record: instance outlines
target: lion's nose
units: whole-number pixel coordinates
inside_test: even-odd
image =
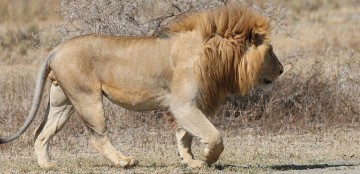
[[[281,63],[279,66],[279,68],[280,72],[279,70],[280,76],[284,71],[284,69]]]

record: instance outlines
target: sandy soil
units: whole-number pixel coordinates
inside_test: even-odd
[[[52,159],[58,161],[58,167],[48,171],[40,169],[36,164],[35,158],[32,147],[29,146],[22,150],[17,147],[11,147],[6,151],[2,151],[2,155],[0,158],[0,168],[2,173],[92,173],[200,173],[360,173],[360,130],[348,129],[338,129],[334,128],[333,130],[310,133],[300,133],[298,132],[273,135],[269,134],[260,135],[254,130],[243,130],[228,132],[223,132],[226,148],[219,161],[210,168],[190,169],[180,165],[180,160],[176,153],[176,147],[172,133],[157,132],[141,129],[124,130],[121,134],[111,136],[117,149],[121,149],[127,154],[135,156],[140,160],[139,166],[131,169],[123,169],[116,167],[102,157],[87,143],[85,134],[72,142],[71,143],[72,136],[66,140],[54,139],[52,148],[50,150]],[[195,142],[194,145],[195,158],[201,158],[201,146],[199,142]],[[16,141],[10,144],[16,146]],[[141,140],[136,136],[143,137]],[[128,136],[130,133],[135,136]]]

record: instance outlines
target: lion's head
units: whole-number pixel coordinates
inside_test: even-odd
[[[265,52],[264,61],[262,66],[259,72],[259,77],[257,82],[262,89],[266,91],[267,91],[271,90],[273,86],[273,82],[283,73],[284,69],[282,65],[279,61],[276,55],[274,53],[271,44]]]
[[[272,82],[276,80],[283,71],[283,67],[273,52],[270,37],[270,25],[269,20],[258,12],[248,8],[234,5],[196,13],[196,12],[181,16],[176,21],[169,23],[162,32],[169,36],[179,33],[190,31],[198,31],[202,36],[204,45],[202,54],[194,67],[197,82],[200,89],[199,91],[198,104],[200,108],[211,108],[211,112],[216,110],[222,100],[231,93],[237,95],[244,95],[257,83],[265,90],[270,90],[272,87]]]

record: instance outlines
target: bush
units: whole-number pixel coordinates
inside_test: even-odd
[[[60,9],[62,16],[66,23],[61,27],[60,32],[67,37],[89,33],[96,33],[118,35],[137,36],[152,35],[162,26],[175,17],[186,12],[205,9],[225,5],[229,3],[237,3],[247,5],[251,5],[242,0],[235,0],[231,1],[221,0],[172,0],[168,1],[164,0],[146,1],[122,1],[112,0],[104,1],[96,0],[82,1],[60,0]],[[256,10],[260,11],[270,18],[277,30],[282,29],[282,31],[285,24],[283,21],[286,17],[287,8],[283,5],[275,5],[268,3],[260,7],[253,5]]]
[[[359,112],[355,109],[356,105],[352,104],[349,95],[340,90],[330,81],[324,80],[323,77],[317,70],[322,69],[318,63],[314,68],[313,74],[306,79],[293,73],[286,74],[277,82],[274,90],[268,93],[263,92],[257,87],[247,95],[234,99],[229,99],[227,104],[224,106],[219,118],[217,120],[225,129],[244,128],[250,127],[259,130],[263,130],[273,132],[296,131],[304,132],[305,131],[317,131],[335,126],[339,127],[346,126],[357,127],[359,122]]]

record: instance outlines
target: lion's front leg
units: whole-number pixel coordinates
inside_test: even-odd
[[[194,71],[192,71],[194,62],[190,62],[179,65],[174,71],[174,78],[172,86],[172,95],[170,103],[170,110],[176,120],[177,128],[181,128],[190,134],[188,135],[180,131],[177,136],[179,136],[180,141],[178,140],[180,148],[183,152],[183,157],[185,162],[190,166],[192,166],[191,162],[193,162],[192,155],[187,151],[191,149],[189,143],[190,138],[188,136],[193,136],[199,138],[201,142],[205,145],[204,154],[205,160],[204,158],[203,163],[210,165],[218,160],[224,148],[223,142],[220,133],[210,121],[206,117],[203,112],[199,109],[196,103],[199,90],[197,82],[194,77]],[[195,168],[202,165],[194,165]],[[196,60],[195,58],[190,60]]]
[[[181,128],[177,128],[176,131],[176,136],[178,148],[178,151],[181,158],[182,163],[188,165],[188,166],[193,168],[202,166],[204,163],[203,161],[199,160],[195,160],[193,155],[191,151],[191,145],[193,137],[187,132],[183,129]]]
[[[204,162],[209,165],[213,164],[219,159],[220,155],[224,149],[223,142],[220,133],[203,114],[198,108],[191,104],[184,104],[180,107],[177,107],[172,110],[177,122],[182,129],[177,129],[177,137],[178,143],[179,153],[182,158],[184,163],[191,167],[200,167]],[[191,135],[198,137],[205,146],[204,153],[205,161],[200,161],[194,160],[191,151]]]
[[[205,162],[209,165],[216,162],[219,158],[221,153],[223,152],[224,148],[223,141],[220,135],[218,134],[213,134],[215,135],[210,135],[212,136],[209,141],[205,142],[204,141],[205,147],[204,151],[205,157]]]

